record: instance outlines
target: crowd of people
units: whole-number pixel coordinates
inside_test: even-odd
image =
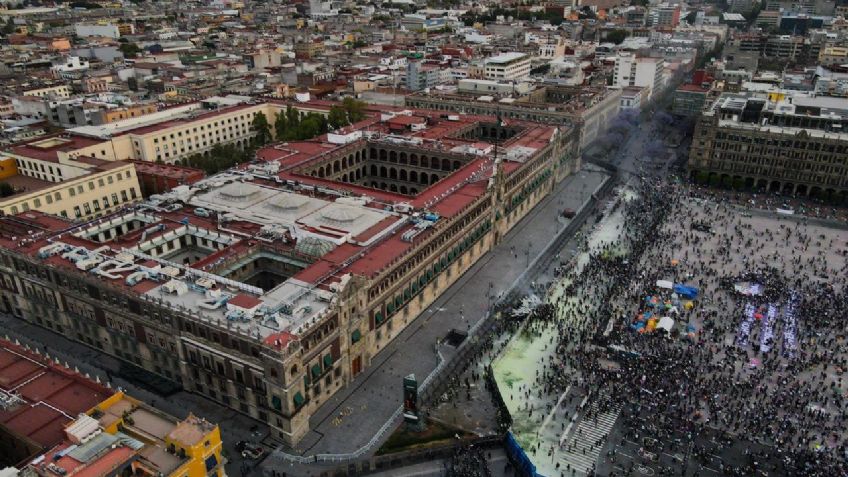
[[[459,446],[455,449],[453,454],[446,463],[446,477],[491,477],[492,475],[487,462],[487,456],[483,449],[472,445]]]
[[[557,272],[563,291],[528,315],[522,332],[544,337],[543,331],[555,327],[554,352],[537,374],[535,384],[510,391],[543,397],[558,396],[568,385],[577,386],[591,397],[629,402],[629,415],[653,418],[643,433],[664,439],[677,432],[691,441],[709,431],[719,432],[723,439],[747,442],[767,450],[745,451],[736,462],[709,463],[705,447],[693,445],[690,458],[718,467],[726,475],[747,475],[778,470],[794,475],[827,476],[848,475],[848,435],[845,431],[848,408],[843,374],[848,365],[846,343],[848,248],[844,233],[794,217],[752,217],[742,206],[714,197],[707,200],[696,187],[657,180],[640,184],[632,200],[618,199],[613,208],[622,207],[625,219],[617,242],[595,247],[582,268],[565,262]],[[657,280],[694,284],[700,292],[692,307],[675,309],[674,332],[636,333],[630,325],[633,317],[646,310],[645,295],[671,296],[672,290],[658,289]],[[611,353],[611,346],[629,353]]]

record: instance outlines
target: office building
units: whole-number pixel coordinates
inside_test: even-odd
[[[523,80],[528,78],[530,74],[531,66],[530,56],[524,53],[513,52],[501,54],[484,59],[484,79],[498,81],[510,81]]]
[[[663,77],[663,66],[664,60],[660,58],[646,57],[628,53],[620,53],[615,58],[613,85],[621,87],[636,86],[645,88],[646,97],[649,99],[662,89]]]

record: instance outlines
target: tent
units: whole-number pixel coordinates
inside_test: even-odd
[[[672,282],[668,280],[657,280],[656,282],[656,286],[660,288],[668,289],[672,289],[673,287],[673,282]]]
[[[657,325],[657,329],[663,329],[670,333],[672,330],[674,325],[674,321],[671,317],[665,316],[660,319]]]
[[[674,292],[687,299],[692,300],[696,298],[698,294],[698,288],[690,286],[681,284],[675,284],[673,287]]]

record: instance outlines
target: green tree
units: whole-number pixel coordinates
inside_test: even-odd
[[[349,124],[348,119],[348,113],[344,108],[337,105],[333,105],[328,114],[328,120],[329,126],[334,129],[338,129],[345,126]]]
[[[355,99],[351,97],[347,97],[343,99],[342,104],[343,109],[347,112],[347,118],[350,123],[354,123],[360,121],[365,118],[365,114],[364,110],[366,106],[364,102]]]
[[[270,142],[272,139],[270,128],[267,118],[261,111],[253,117],[252,127],[256,134],[254,138],[254,143],[260,146],[262,146]]]
[[[606,40],[613,43],[617,45],[621,44],[628,35],[629,34],[626,30],[620,29],[616,29],[609,32],[606,36]]]
[[[136,58],[138,54],[141,50],[135,43],[131,43],[121,43],[118,49],[123,53],[124,57],[129,59]]]
[[[288,122],[290,128],[296,128],[299,122],[300,117],[298,112],[290,104],[286,110],[286,115]]]
[[[14,187],[10,184],[5,182],[1,182],[3,183],[0,183],[0,197],[7,197],[12,195],[16,192],[15,191]]]
[[[286,132],[289,127],[288,120],[286,113],[280,112],[276,114],[274,126],[275,130],[275,135],[277,140],[282,140],[285,138]]]

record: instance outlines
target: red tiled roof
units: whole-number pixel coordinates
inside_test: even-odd
[[[112,390],[63,367],[54,364],[43,356],[4,340],[0,340],[0,389],[8,393],[17,392],[24,402],[19,405],[0,412],[0,426],[17,436],[30,440],[43,448],[49,448],[62,441],[64,434],[63,429],[65,425],[79,414],[86,412],[113,394]]]
[[[25,157],[47,161],[58,162],[58,152],[71,152],[94,145],[103,143],[107,141],[72,135],[54,135],[52,136],[43,137],[18,145],[13,146],[8,150],[13,154]],[[35,144],[50,138],[59,138],[64,140],[61,144],[51,147],[40,147]]]

